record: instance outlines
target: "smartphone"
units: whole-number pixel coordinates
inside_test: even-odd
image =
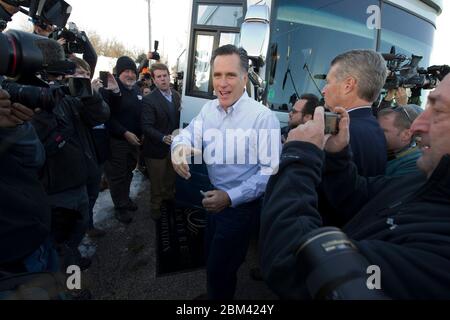
[[[102,83],[104,88],[106,89],[108,86],[108,84],[109,72],[105,71],[100,71],[100,79]]]
[[[205,198],[207,197],[206,193],[204,191],[200,190],[201,195]]]
[[[69,78],[69,89],[71,96],[76,97],[83,98],[92,97],[93,93],[92,92],[91,82],[89,78]]]
[[[339,129],[340,115],[336,113],[330,112],[325,112],[324,117],[325,115],[325,134],[337,135],[339,133]]]

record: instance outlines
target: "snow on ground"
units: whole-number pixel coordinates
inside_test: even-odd
[[[114,217],[114,208],[109,189],[107,189],[100,193],[93,210],[94,214],[94,225],[101,229],[108,229],[113,227],[118,224]],[[143,192],[149,191],[150,186],[149,181],[137,168],[133,173],[134,175],[130,188],[130,197],[134,202],[139,194]],[[82,256],[89,257],[95,256],[96,248],[95,242],[86,236],[83,240],[79,248]]]

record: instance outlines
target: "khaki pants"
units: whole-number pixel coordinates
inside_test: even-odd
[[[174,199],[175,195],[175,185],[176,173],[173,168],[171,160],[170,153],[167,157],[163,159],[156,159],[146,158],[145,161],[151,185],[151,208],[152,212],[159,211],[161,206],[162,201],[166,200],[170,200]]]

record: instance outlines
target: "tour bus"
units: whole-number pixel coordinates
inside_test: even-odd
[[[289,108],[297,94],[312,93],[320,96],[320,91],[324,85],[323,75],[327,73],[332,59],[337,55],[351,49],[371,48],[381,53],[388,53],[394,45],[398,54],[423,56],[420,66],[428,67],[433,43],[436,19],[442,10],[442,0],[436,0],[264,0],[192,0],[186,68],[184,74],[181,125],[185,126],[196,116],[207,101],[215,98],[212,85],[210,58],[214,49],[225,44],[235,44],[248,50],[252,65],[249,77],[248,93],[256,99],[261,101],[277,114],[282,126],[287,124]]]

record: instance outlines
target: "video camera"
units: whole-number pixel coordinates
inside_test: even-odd
[[[62,38],[66,40],[66,42],[63,46],[65,53],[69,55],[74,53],[83,54],[85,51],[85,44],[87,41],[87,37],[85,33],[79,30],[75,23],[69,21],[68,28],[64,28],[66,27],[56,29],[49,37],[55,40],[58,40]]]
[[[3,1],[13,6],[18,7],[21,12],[29,16],[33,19],[38,21],[42,21],[47,24],[51,25],[55,25],[61,28],[65,26],[69,18],[72,11],[72,7],[66,2],[62,0],[5,0]],[[24,9],[24,7],[29,8],[29,10]]]
[[[24,84],[37,85],[42,85],[42,81],[36,77],[36,73],[41,72],[54,75],[63,75],[74,74],[76,65],[74,63],[66,59],[63,51],[61,47],[56,41],[37,35],[25,32],[14,30],[10,30],[4,33],[0,33],[0,76],[14,77],[17,82]]]
[[[445,65],[437,66],[433,66],[426,69],[418,66],[423,57],[421,56],[412,55],[411,58],[401,54],[396,54],[395,47],[392,47],[390,54],[382,54],[384,59],[387,61],[387,66],[390,72],[387,78],[384,88],[387,90],[396,89],[400,87],[415,89],[434,89],[450,70],[450,67]]]

